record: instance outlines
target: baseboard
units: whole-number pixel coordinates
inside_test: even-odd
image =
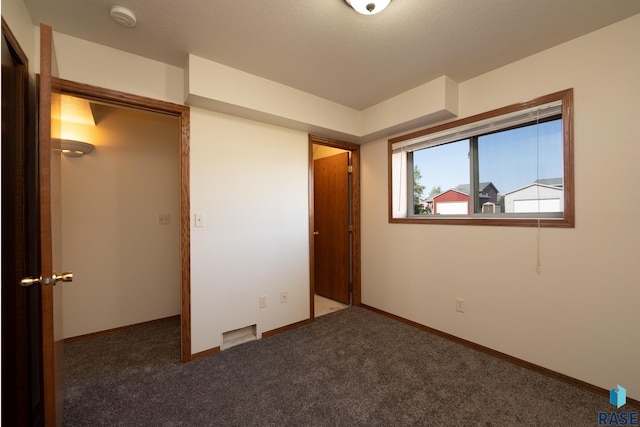
[[[497,358],[539,373],[606,397],[608,398],[610,391],[594,385],[526,361],[492,349],[421,324],[401,317],[365,304],[361,304],[360,307],[388,317],[416,328],[441,337]],[[635,408],[640,408],[640,400],[627,398],[627,405],[631,406]]]
[[[144,322],[124,326],[97,332],[66,338],[62,341],[65,344],[108,335],[130,329],[152,324],[159,323],[171,320],[180,319],[180,315],[176,315]]]
[[[267,331],[262,333],[262,338],[264,338],[279,334],[280,333],[300,327],[313,322],[312,318],[288,325],[273,330]],[[210,356],[215,355],[221,352],[221,347],[216,347],[214,348],[197,353],[191,355],[189,361],[193,361],[199,359],[205,358]]]
[[[281,327],[273,330],[267,331],[262,333],[262,338],[264,338],[279,334],[280,333],[295,329],[302,326],[312,323],[313,323],[314,319],[307,319],[302,321],[301,321]]]
[[[189,361],[194,361],[196,360],[205,358],[220,353],[221,350],[219,346],[214,348],[197,353],[191,355]]]

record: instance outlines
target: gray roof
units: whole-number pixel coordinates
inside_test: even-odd
[[[536,183],[544,185],[562,187],[563,185],[563,178],[559,177],[560,178],[552,178],[538,179],[533,182]]]
[[[508,192],[503,194],[503,196],[505,196],[525,189],[530,187],[535,186],[552,189],[560,192],[564,191],[562,184],[561,186],[543,184],[533,182],[535,183],[528,184],[524,186]]]
[[[462,184],[457,186],[454,190],[468,195],[470,192],[470,184]],[[492,182],[481,182],[483,183],[479,183],[479,189],[481,193],[485,193],[485,191],[490,185],[493,186]]]

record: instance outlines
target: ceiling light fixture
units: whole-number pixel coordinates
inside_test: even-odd
[[[371,15],[376,14],[380,12],[386,8],[389,4],[391,0],[343,0],[351,7],[358,12],[365,15]]]
[[[110,15],[113,20],[120,25],[130,28],[135,27],[137,23],[137,19],[134,13],[130,10],[122,6],[115,5],[110,8]]]

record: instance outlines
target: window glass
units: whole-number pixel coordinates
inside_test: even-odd
[[[424,190],[420,193],[418,206],[423,206],[423,212],[414,209],[414,214],[465,214],[469,212],[468,205],[455,191],[449,192],[462,184],[469,187],[469,140],[463,140],[418,150],[412,153],[414,167],[420,177],[419,182],[413,184]],[[434,199],[439,202],[435,211]],[[451,194],[442,194],[446,192]]]
[[[500,196],[496,201],[500,209],[496,209],[496,213],[563,212],[563,162],[562,139],[562,123],[560,119],[542,123],[525,126],[478,137],[478,166],[480,190],[491,182]],[[476,212],[482,211],[482,203],[486,201],[481,198],[480,206],[476,208]]]

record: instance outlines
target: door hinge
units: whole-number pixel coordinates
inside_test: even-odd
[[[348,231],[351,232],[353,232],[353,225],[350,224],[348,227]]]
[[[353,166],[349,165],[347,169],[348,171],[348,173],[352,173],[353,171]]]

